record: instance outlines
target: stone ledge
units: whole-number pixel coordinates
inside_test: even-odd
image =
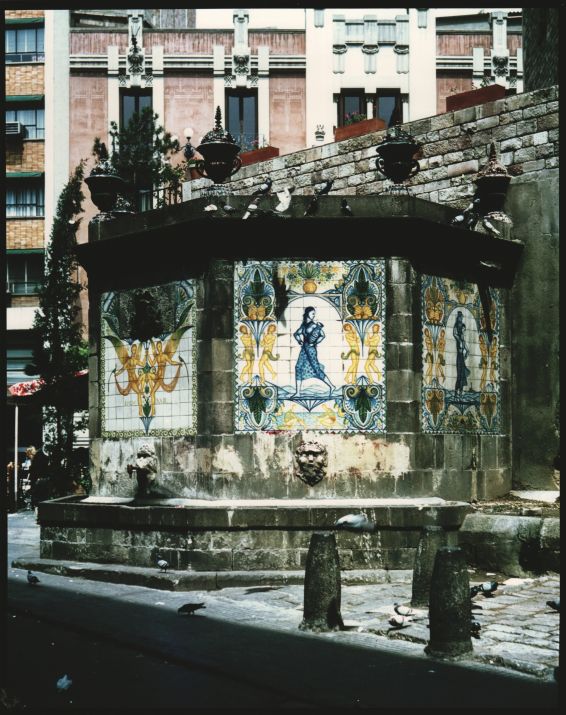
[[[416,529],[426,525],[440,525],[448,529],[458,529],[471,508],[467,502],[447,501],[437,498],[377,499],[324,499],[310,500],[276,499],[254,500],[220,500],[216,501],[180,499],[124,503],[124,499],[86,498],[69,497],[41,503],[39,507],[40,526],[81,527],[89,526],[104,529],[159,529],[167,531],[186,530],[204,531],[221,530],[231,531],[256,529],[261,530],[331,529],[338,518],[352,512],[361,510],[382,529]]]
[[[460,545],[464,550],[468,561],[489,570],[499,571],[511,576],[524,577],[550,570],[559,572],[559,551],[557,547],[559,540],[559,519],[524,516],[481,514],[467,514],[458,535]]]
[[[225,588],[256,585],[302,585],[304,581],[304,570],[286,571],[236,571],[224,572],[210,571],[204,572],[170,571],[163,573],[154,568],[80,562],[62,562],[57,560],[23,556],[14,560],[11,567],[64,576],[129,585],[136,585],[168,591],[215,590]],[[340,573],[342,585],[411,583],[411,571],[406,569],[393,570],[381,569],[359,569]]]

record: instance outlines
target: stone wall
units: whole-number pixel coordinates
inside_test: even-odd
[[[522,176],[537,182],[541,171],[558,167],[558,86],[512,96],[482,105],[445,113],[404,124],[402,128],[423,145],[420,161],[421,171],[410,183],[412,195],[431,201],[461,207],[465,206],[475,190],[472,181],[480,167],[486,163],[491,140],[497,142],[502,162],[513,176]],[[273,190],[292,185],[297,193],[312,193],[313,186],[331,177],[334,181],[332,192],[355,195],[380,193],[386,186],[375,170],[375,146],[386,136],[384,130],[344,141],[318,146],[242,168],[230,183],[235,193],[250,193],[261,184],[266,174],[274,181]],[[192,183],[193,198],[198,198],[200,191],[210,182],[198,180]]]

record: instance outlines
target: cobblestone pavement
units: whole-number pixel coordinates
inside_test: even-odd
[[[555,574],[529,579],[506,579],[502,576],[479,574],[471,572],[470,585],[488,580],[499,580],[498,589],[490,599],[480,595],[472,600],[482,607],[471,612],[481,625],[480,638],[472,638],[473,654],[460,662],[480,663],[504,668],[545,679],[553,679],[559,652],[559,613],[548,607],[545,602],[559,598],[559,576]],[[378,647],[386,641],[403,641],[414,646],[414,650],[422,652],[429,639],[428,614],[427,609],[414,609],[416,614],[405,628],[393,628],[389,623],[395,603],[410,605],[412,571],[391,572],[392,583],[382,584],[342,585],[341,598],[341,610],[345,625],[345,631],[318,634],[320,637]],[[213,610],[227,615],[233,622],[268,626],[285,630],[296,629],[302,618],[303,600],[303,585],[287,585],[279,587],[257,587],[225,588],[215,592],[206,591],[192,592],[190,600],[208,602],[209,614]]]

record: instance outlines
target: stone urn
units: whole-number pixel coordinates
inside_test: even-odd
[[[200,175],[210,179],[216,184],[221,184],[240,169],[242,163],[239,153],[241,148],[235,142],[232,136],[221,127],[221,107],[217,107],[215,119],[215,127],[203,137],[202,142],[196,149],[203,158],[202,162],[198,162],[195,166],[196,170]]]
[[[401,184],[418,173],[420,169],[419,163],[414,157],[421,147],[408,133],[396,126],[387,134],[385,140],[375,149],[378,156],[376,167],[379,172],[394,183],[397,188],[401,188]]]
[[[84,179],[91,194],[92,200],[102,214],[109,214],[114,208],[119,194],[126,192],[130,186],[124,179],[117,175],[107,162],[103,162],[93,168],[90,175]]]
[[[495,143],[491,142],[488,161],[485,167],[479,171],[477,177],[474,182],[476,185],[476,195],[480,200],[480,204],[483,215],[503,214],[503,210],[511,177],[509,175],[505,167],[498,161]]]

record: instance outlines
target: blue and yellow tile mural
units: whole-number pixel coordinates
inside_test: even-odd
[[[500,388],[499,384],[500,300],[498,291],[488,287],[481,296],[477,285],[426,275],[422,279],[423,376],[422,401],[423,431],[431,433],[472,433],[495,434],[500,431]]]
[[[237,263],[235,267],[234,357],[235,361],[235,423],[237,432],[309,430],[328,432],[385,432],[385,369],[384,360],[385,336],[384,260],[318,262],[314,261]]]
[[[194,434],[196,430],[196,390],[194,318],[194,286],[192,281],[182,281],[148,288],[104,293],[101,298],[101,377],[102,433],[103,437],[121,437],[143,435],[168,436]]]

